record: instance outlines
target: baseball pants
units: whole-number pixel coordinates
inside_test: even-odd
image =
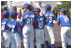
[[[43,45],[44,43],[44,30],[42,29],[35,29],[36,40],[36,44],[37,48],[40,48],[42,43]]]
[[[28,47],[33,48],[34,48],[34,42],[33,44],[34,38],[34,29],[32,25],[27,25],[29,24],[25,25],[24,26],[22,32],[23,30],[23,43],[25,48],[30,48]]]
[[[20,37],[18,33],[12,33],[10,34],[11,42],[11,48],[21,48],[21,41]]]
[[[53,27],[47,26],[45,25],[44,31],[45,31],[45,40],[48,41],[48,37],[50,37],[51,40],[51,44],[54,44],[55,43],[54,33],[53,33]],[[49,35],[49,36],[48,36]]]
[[[5,48],[9,48],[10,42],[10,37],[9,32],[10,34],[9,30],[6,30],[2,32],[4,41],[4,46]]]
[[[69,27],[61,27],[61,37],[62,47],[65,48],[66,48],[67,44],[70,45],[71,45],[71,41],[69,36],[71,36],[70,32],[71,34],[71,28]]]

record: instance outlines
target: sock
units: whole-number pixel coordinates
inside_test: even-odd
[[[49,44],[47,40],[46,43],[47,48],[49,48]]]
[[[44,44],[41,44],[41,47],[44,48]]]
[[[53,44],[51,44],[51,48],[54,48],[56,46]]]

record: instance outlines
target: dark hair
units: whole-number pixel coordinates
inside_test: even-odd
[[[66,11],[65,13],[64,11],[64,15],[67,15]]]
[[[16,19],[18,17],[11,17],[12,19]]]
[[[52,9],[47,9],[49,11]]]
[[[4,7],[4,10],[8,10],[7,7]]]

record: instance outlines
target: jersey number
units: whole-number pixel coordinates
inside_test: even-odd
[[[27,24],[32,24],[32,18],[28,19],[27,20]]]
[[[65,16],[63,17],[65,22],[68,22],[69,21],[68,17]]]
[[[52,17],[49,17],[49,22],[52,22]]]
[[[42,28],[43,26],[43,22],[39,22],[39,27]]]

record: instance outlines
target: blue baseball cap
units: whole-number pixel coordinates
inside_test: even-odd
[[[46,4],[43,8],[51,9],[51,5],[50,4]]]
[[[9,12],[6,10],[4,11],[3,12],[3,17],[9,16]]]
[[[11,11],[10,14],[11,17],[17,17],[18,13],[15,11]]]
[[[65,8],[61,8],[60,11],[64,13],[66,12],[66,9]]]
[[[27,3],[25,4],[24,4],[23,8],[27,8],[31,5]]]
[[[40,8],[36,8],[32,10],[35,11],[40,12],[41,11]]]

